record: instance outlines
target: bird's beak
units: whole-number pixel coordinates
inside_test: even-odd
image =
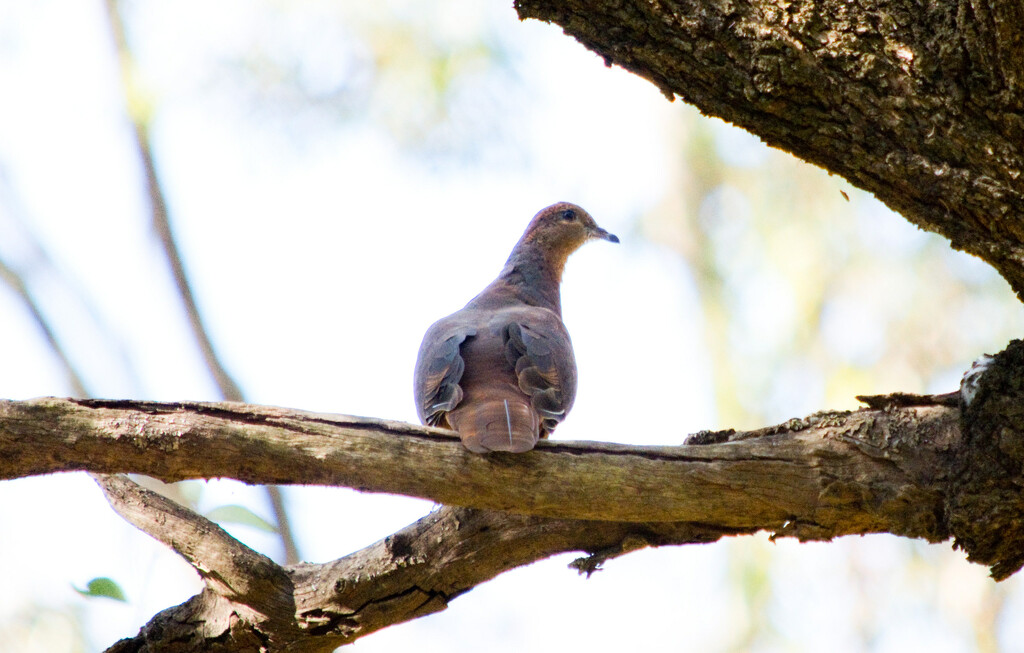
[[[618,243],[620,242],[618,237],[599,227],[594,227],[591,231],[591,237],[596,238],[603,239],[613,243]]]

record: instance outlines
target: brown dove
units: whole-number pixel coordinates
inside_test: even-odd
[[[465,447],[478,454],[494,451],[521,452],[532,450],[539,438],[546,438],[567,415],[575,399],[577,372],[570,337],[561,319],[560,282],[568,256],[591,238],[619,242],[618,238],[599,227],[584,209],[564,201],[545,208],[534,216],[497,278],[462,309],[434,323],[427,331],[418,353],[414,377],[414,393],[419,418],[424,424],[457,430]]]

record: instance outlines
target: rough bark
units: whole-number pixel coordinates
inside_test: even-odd
[[[633,446],[593,442],[543,442],[528,454],[473,454],[464,449],[453,432],[394,422],[232,403],[162,403],[158,402],[50,399],[0,403],[0,479],[61,471],[86,470],[98,473],[141,473],[169,482],[194,478],[229,477],[255,484],[322,484],[423,497],[443,504],[570,519],[592,519],[630,522],[681,521],[712,523],[726,528],[779,530],[805,538],[825,538],[849,533],[890,532],[935,540],[947,537],[938,525],[949,460],[960,438],[959,409],[942,404],[818,414],[764,430],[732,435],[730,441],[671,447]]]
[[[669,98],[679,97],[707,113],[737,124],[773,145],[837,174],[868,191],[916,225],[949,238],[953,246],[991,262],[1024,300],[1024,79],[1024,5],[1018,0],[937,0],[923,4],[913,0],[595,0],[515,0],[519,16],[552,22],[605,59],[655,83]]]
[[[840,535],[885,532],[937,541],[952,537],[971,559],[991,566],[997,580],[1013,573],[1024,563],[1024,505],[1020,490],[1024,455],[1024,343],[1018,341],[972,373],[961,394],[934,396],[899,395],[864,398],[869,407],[855,412],[823,413],[752,432],[701,432],[678,447],[641,447],[581,442],[546,442],[530,454],[477,456],[464,451],[451,432],[397,423],[236,404],[161,404],[146,402],[47,399],[0,403],[0,478],[75,469],[142,472],[166,479],[229,476],[250,482],[327,483],[420,496],[453,504],[356,553],[327,564],[281,567],[236,541],[216,525],[121,476],[96,476],[112,505],[127,520],[178,551],[206,580],[206,590],[183,604],[160,613],[135,637],[115,644],[113,651],[327,651],[381,628],[444,609],[449,600],[504,571],[565,551],[588,552],[574,566],[588,574],[609,558],[648,546],[705,542],[760,530],[807,540],[826,540]]]
[[[1006,350],[986,363],[974,398],[964,410],[965,440],[966,445],[955,460],[951,487],[946,500],[947,521],[956,538],[956,546],[967,551],[969,560],[990,566],[993,577],[1000,581],[1017,572],[1024,564],[1024,425],[1024,342],[1018,340],[1010,343]]]
[[[273,569],[257,592],[222,591],[224,583],[210,583],[205,591],[182,604],[156,615],[136,637],[117,642],[110,652],[287,650],[324,653],[387,626],[443,610],[451,599],[509,569],[565,551],[586,550],[599,552],[593,557],[577,562],[581,571],[590,572],[604,559],[646,546],[712,542],[725,532],[712,526],[669,523],[639,524],[598,521],[557,520],[445,506],[402,530],[354,554],[326,564],[303,564]],[[199,531],[214,533],[202,559],[207,566],[204,578],[217,573],[224,564],[226,577],[234,578],[241,567],[235,560],[239,543],[226,540],[204,517],[158,501],[136,525],[144,528],[149,520],[167,521],[171,527],[158,530],[158,537],[193,561],[192,541],[180,534]],[[118,512],[123,497],[146,492],[124,477],[99,477]],[[240,557],[258,567],[270,562],[251,550]]]

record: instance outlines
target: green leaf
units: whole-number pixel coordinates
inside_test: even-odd
[[[249,526],[265,532],[273,533],[277,533],[277,528],[272,524],[257,515],[247,508],[239,505],[225,505],[213,509],[206,513],[206,517],[211,520],[220,523],[235,523]]]
[[[87,597],[103,597],[123,602],[127,602],[123,591],[117,583],[111,579],[106,577],[98,577],[89,581],[85,590],[72,586],[80,595]]]

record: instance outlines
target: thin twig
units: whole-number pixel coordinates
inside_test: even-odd
[[[7,284],[23,304],[31,317],[36,326],[59,361],[70,389],[74,395],[83,398],[89,397],[90,395],[81,376],[75,368],[43,313],[20,273],[7,265],[4,261],[0,258],[0,280]]]
[[[106,11],[120,65],[120,71],[125,100],[126,112],[132,125],[137,156],[144,169],[151,214],[151,224],[160,244],[187,317],[193,337],[223,399],[231,401],[245,402],[245,398],[241,388],[222,363],[209,336],[182,261],[171,223],[165,195],[156,167],[151,146],[148,114],[131,103],[138,86],[134,72],[133,59],[120,13],[117,0],[106,0]],[[281,490],[275,486],[266,486],[265,490],[274,515],[287,563],[292,564],[300,560]]]

